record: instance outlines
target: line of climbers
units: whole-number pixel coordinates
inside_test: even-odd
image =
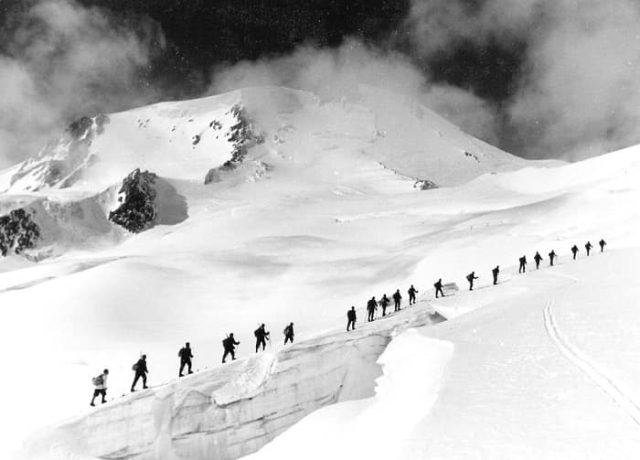
[[[90,403],[91,406],[95,406],[95,399],[100,395],[102,404],[106,403],[107,383],[107,379],[109,375],[109,369],[104,369],[102,373],[91,380],[94,386],[94,393]],[[130,391],[134,392],[138,381],[142,379],[143,389],[147,389],[147,375],[149,372],[146,359],[146,354],[142,354],[138,361],[131,367],[134,372],[134,377]],[[192,363],[193,353],[189,342],[186,342],[184,346],[179,350],[178,355],[180,359],[179,372],[179,377],[183,377],[185,368],[188,374],[192,374]],[[234,361],[236,346],[241,343],[235,340],[233,333],[231,333],[222,341],[223,347],[223,352],[222,363],[225,363],[229,354]],[[268,340],[270,344],[270,332],[266,331],[266,327],[263,322],[254,332],[256,339],[256,353],[258,353],[261,345],[264,351]],[[283,330],[284,340],[284,344],[293,343],[295,334],[294,329],[294,323],[290,322]]]
[[[375,320],[375,314],[379,305],[382,309],[382,317],[386,317],[386,309],[389,303],[388,297],[384,293],[380,300],[376,301],[375,296],[370,299],[367,303],[367,322],[371,322]],[[357,317],[355,307],[353,306],[347,312],[347,331],[354,330]],[[445,296],[443,289],[442,277],[434,285],[436,299]],[[402,297],[398,288],[392,297],[395,307],[394,312],[399,311]],[[480,279],[473,271],[465,277],[469,284],[469,291],[473,290],[475,280]],[[412,284],[408,291],[409,295],[409,305],[415,304],[417,291]],[[522,255],[519,259],[519,273],[525,273],[527,262],[526,255]],[[497,266],[491,270],[493,281],[493,285],[497,285],[501,267]],[[536,269],[540,269],[540,264],[544,259],[537,250],[534,256]],[[554,262],[558,257],[554,249],[548,254],[550,266],[554,266]],[[585,246],[588,257],[593,246],[588,240]],[[607,243],[603,238],[598,243],[602,253]],[[578,252],[578,248],[575,244],[571,249],[573,256],[574,261]]]
[[[146,355],[142,354],[140,358],[132,367],[134,378],[131,388],[131,392],[135,392],[135,387],[138,381],[142,379],[143,389],[147,389],[147,379],[148,369],[146,361]],[[106,401],[108,369],[104,369],[103,373],[93,378],[92,382],[95,387],[93,396],[90,405],[94,406],[95,397],[101,396],[103,405]],[[378,302],[374,296],[367,302],[368,322],[374,321],[378,306],[382,307],[382,318],[387,315],[386,310],[391,301],[385,293]],[[193,356],[189,341],[177,352],[180,359],[179,377],[183,377],[183,372],[186,366],[188,374],[192,374],[192,360]],[[223,350],[222,364],[226,363],[226,358],[230,355],[235,360],[235,351],[240,342],[235,340],[234,334],[230,333],[222,342]],[[255,349],[258,354],[261,345],[264,352],[267,340],[271,345],[270,334],[263,323],[253,332],[256,339]],[[347,331],[354,330],[357,318],[355,307],[353,305],[347,313]],[[283,331],[285,345],[290,342],[294,343],[294,323],[290,322]],[[392,296],[394,303],[394,312],[400,311],[402,296],[398,288]],[[444,297],[442,277],[434,284],[435,292],[435,298]],[[410,306],[416,303],[416,295],[419,291],[412,284],[408,290]],[[469,284],[469,290],[473,291],[474,281],[479,278],[473,271],[465,277]],[[526,254],[519,258],[519,273],[525,273],[527,263]],[[497,285],[500,267],[496,266],[492,271],[493,285]],[[553,249],[548,255],[550,266],[554,266],[557,255]],[[534,257],[537,270],[541,263],[544,259],[537,250]],[[573,244],[571,251],[575,260],[579,251],[577,246]],[[603,238],[598,243],[602,253],[607,244]],[[588,257],[593,246],[588,240],[585,247]]]

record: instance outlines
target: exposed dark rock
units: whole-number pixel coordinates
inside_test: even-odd
[[[427,190],[439,188],[437,184],[429,180],[419,180],[414,183],[414,188],[422,190]]]
[[[147,171],[141,172],[140,169],[136,169],[125,178],[119,191],[121,204],[116,210],[109,212],[109,220],[131,232],[138,233],[151,227],[155,222],[157,215],[154,201],[156,197],[156,192],[154,185],[157,179],[157,175]]]
[[[0,251],[4,257],[11,252],[18,254],[22,253],[25,249],[29,249],[35,247],[40,236],[40,230],[37,224],[31,219],[31,215],[21,208],[10,211],[8,215],[0,216]]]
[[[466,156],[473,159],[477,162],[481,162],[480,161],[477,155],[466,151],[464,152],[465,156]]]
[[[256,132],[252,122],[247,114],[246,109],[236,103],[228,112],[236,118],[237,123],[231,126],[228,136],[228,139],[232,144],[231,158],[225,162],[222,166],[209,170],[206,174],[204,184],[220,181],[220,173],[231,171],[241,164],[246,156],[249,148],[264,142],[264,136]],[[215,126],[212,121],[211,127]]]

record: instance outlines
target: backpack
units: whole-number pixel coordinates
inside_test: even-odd
[[[137,371],[139,366],[138,363],[139,362],[137,362],[133,364],[132,369],[133,371]]]
[[[257,338],[259,337],[259,333],[260,329],[256,329],[254,332],[254,336]]]
[[[104,382],[104,378],[103,374],[99,374],[101,375],[92,378],[92,381],[93,385],[98,386],[103,384]]]
[[[467,274],[467,279],[468,281],[472,281],[473,277],[472,273],[471,275],[470,273],[468,276]]]

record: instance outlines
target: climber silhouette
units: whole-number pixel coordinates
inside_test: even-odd
[[[412,284],[408,291],[409,297],[409,305],[415,304],[416,300],[416,293],[418,292],[414,287]]]
[[[375,317],[375,311],[377,310],[377,306],[378,304],[374,296],[367,302],[368,322],[370,322],[374,321]]]
[[[536,270],[538,270],[541,262],[543,259],[543,257],[538,253],[540,252],[536,252],[535,257],[534,255],[534,259],[536,266]]]
[[[526,256],[523,256],[519,258],[519,273],[524,273],[526,270],[526,265],[527,263]]]
[[[399,291],[399,289],[397,289],[397,291],[393,294],[392,298],[394,299],[394,311],[398,312],[401,308],[400,307],[402,297]]]
[[[468,280],[469,284],[469,290],[471,291],[473,290],[474,280],[478,279],[477,275],[476,277],[474,271],[467,275],[466,279]]]
[[[606,242],[604,239],[602,239],[599,241],[599,245],[601,249],[601,253],[602,252],[604,251],[604,247],[605,247],[607,243]]]
[[[226,357],[230,354],[233,360],[235,360],[235,347],[241,343],[235,340],[233,333],[230,333],[227,338],[225,338],[222,342],[224,350],[223,358],[222,359],[222,363],[226,363]]]
[[[347,316],[348,320],[347,331],[351,330],[349,329],[355,330],[355,325],[357,317],[356,314],[355,308],[353,305],[349,311],[348,309]]]
[[[498,276],[500,272],[499,266],[496,266],[492,271],[493,281],[493,285],[497,285],[498,281]]]
[[[441,278],[434,284],[435,292],[435,297],[436,299],[440,296],[439,295],[443,297],[445,296],[442,287],[442,280]]]

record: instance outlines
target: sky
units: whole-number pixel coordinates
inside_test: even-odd
[[[409,94],[474,135],[521,157],[582,159],[640,142],[640,32],[640,2],[636,0],[353,0],[256,0],[240,2],[229,0],[1,0],[0,11],[0,162],[4,167],[35,153],[44,142],[78,116],[121,110],[157,101],[201,96],[247,84],[281,84],[334,96],[360,81]],[[307,68],[319,71],[315,79]]]

